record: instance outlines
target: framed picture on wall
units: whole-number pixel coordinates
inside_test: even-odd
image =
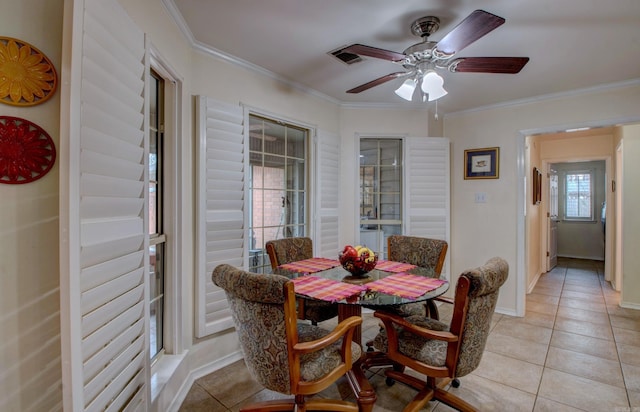
[[[539,169],[534,166],[532,176],[532,201],[535,206],[541,202],[542,180],[542,174]]]
[[[464,179],[495,179],[499,178],[499,147],[491,147],[493,148],[469,149],[464,151]]]

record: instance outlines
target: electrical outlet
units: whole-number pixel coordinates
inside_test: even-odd
[[[475,193],[475,203],[486,203],[487,199],[487,194],[483,192],[477,192],[479,193]]]

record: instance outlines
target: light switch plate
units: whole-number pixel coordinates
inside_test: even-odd
[[[475,194],[475,203],[486,203],[487,199],[487,194],[483,192],[478,192],[476,193]]]

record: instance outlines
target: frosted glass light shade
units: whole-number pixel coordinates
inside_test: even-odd
[[[443,87],[443,81],[442,77],[438,75],[435,71],[429,69],[426,73],[423,78],[421,87],[423,92],[428,93],[428,101],[436,100],[448,94],[448,93]]]
[[[411,101],[414,92],[416,87],[416,81],[413,79],[407,79],[399,88],[395,90],[395,93],[402,98],[408,101]]]

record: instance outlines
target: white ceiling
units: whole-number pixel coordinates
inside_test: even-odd
[[[504,24],[459,52],[456,57],[528,56],[530,60],[519,74],[452,73],[440,71],[449,94],[438,101],[438,112],[447,113],[584,89],[609,86],[640,79],[640,0],[492,0],[480,1],[444,0],[163,0],[170,12],[194,43],[241,64],[251,66],[347,105],[376,105],[421,106],[426,103],[410,103],[393,94],[403,79],[397,79],[358,94],[346,94],[347,90],[389,73],[404,70],[401,66],[387,61],[371,58],[352,65],[345,64],[327,53],[341,47],[356,43],[399,52],[422,39],[411,34],[410,24],[419,17],[434,15],[440,19],[440,29],[429,38],[437,42],[475,9],[482,9],[507,19]]]

